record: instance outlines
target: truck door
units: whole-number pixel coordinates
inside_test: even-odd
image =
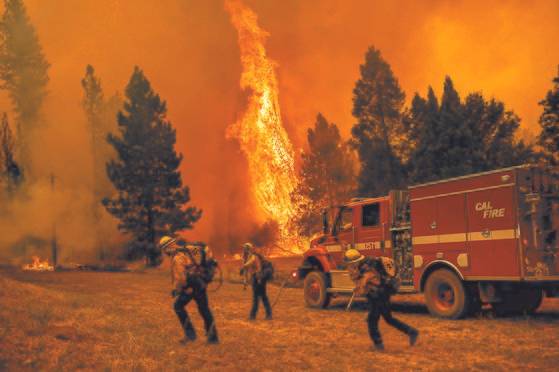
[[[354,247],[355,237],[354,212],[353,208],[344,206],[339,210],[334,223],[332,231],[332,239],[330,239],[326,245],[327,250],[329,251],[336,260],[341,262],[343,252],[348,249]]]
[[[380,256],[380,255],[384,254],[386,247],[384,242],[385,238],[383,234],[383,227],[386,228],[386,225],[383,226],[382,212],[382,207],[380,202],[376,202],[374,203],[366,204],[361,207],[361,215],[360,224],[361,226],[358,231],[358,243],[357,247],[363,254],[368,255]]]

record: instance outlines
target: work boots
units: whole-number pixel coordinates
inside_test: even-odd
[[[410,346],[414,346],[416,344],[418,336],[419,336],[419,331],[415,330],[414,330],[409,333],[409,342]]]
[[[215,328],[216,327],[212,325],[212,326],[208,332],[207,335],[207,343],[210,344],[218,344],[219,342],[217,331]]]
[[[184,326],[183,324],[183,329],[185,337],[181,341],[181,343],[185,344],[189,342],[195,341],[197,337],[196,334],[195,330],[190,322],[185,322]]]

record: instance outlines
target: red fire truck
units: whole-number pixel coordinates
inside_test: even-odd
[[[519,166],[412,186],[405,190],[391,191],[388,196],[373,198],[359,198],[323,213],[323,233],[312,240],[297,273],[298,278],[304,278],[304,295],[307,306],[318,308],[327,307],[332,297],[352,293],[354,287],[343,264],[343,254],[346,249],[355,248],[367,256],[391,256],[399,268],[402,284],[400,291],[404,293],[423,292],[429,312],[436,316],[453,319],[462,317],[488,303],[499,313],[522,313],[535,311],[541,303],[543,294],[556,295],[559,289],[559,258],[557,244],[557,233],[559,225],[559,187],[544,169],[533,166]]]

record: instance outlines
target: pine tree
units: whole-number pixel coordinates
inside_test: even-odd
[[[427,99],[424,99],[417,94],[414,96],[408,120],[410,124],[407,126],[408,140],[414,144],[414,148],[409,158],[408,165],[408,172],[409,178],[412,183],[424,182],[438,177],[440,145],[439,140],[439,103],[432,88],[429,86]]]
[[[472,152],[470,147],[474,140],[473,134],[470,127],[466,124],[462,106],[459,95],[455,88],[451,79],[447,76],[445,79],[439,115],[439,147],[436,155],[440,161],[438,165],[438,172],[441,178],[445,178],[459,176],[473,172],[472,159]]]
[[[463,104],[451,80],[448,76],[444,84],[444,91],[440,106],[432,89],[429,88],[427,99],[415,95],[408,118],[404,121],[409,139],[415,145],[407,165],[411,183],[419,183],[521,164],[535,159],[531,146],[514,138],[520,124],[520,119],[513,112],[505,110],[504,104],[494,99],[486,101],[480,93],[469,94]]]
[[[314,128],[308,129],[307,137],[308,143],[308,151],[302,154],[302,164],[299,184],[292,194],[292,198],[300,210],[299,216],[294,222],[295,226],[301,235],[309,236],[320,230],[321,223],[320,210],[346,201],[354,194],[354,160],[348,144],[344,143],[335,124],[329,124],[323,115],[318,113]]]
[[[539,137],[539,143],[542,147],[545,158],[550,165],[555,166],[559,166],[559,67],[558,70],[558,74],[553,80],[553,88],[547,92],[545,99],[544,99],[538,103],[543,107],[543,112],[539,119],[539,123],[541,130]]]
[[[5,185],[5,190],[10,194],[20,184],[23,179],[22,171],[20,165],[15,160],[15,143],[6,113],[4,112],[0,126],[0,177]]]
[[[175,152],[176,132],[166,117],[166,104],[154,91],[141,70],[136,66],[126,90],[126,98],[123,112],[119,112],[118,118],[119,136],[110,134],[107,139],[117,152],[117,159],[109,161],[107,165],[107,174],[118,192],[114,197],[103,199],[108,212],[120,220],[119,229],[134,236],[130,247],[132,256],[143,255],[149,265],[154,265],[158,263],[160,255],[156,245],[157,239],[166,234],[172,235],[181,230],[192,228],[194,223],[201,217],[201,211],[193,206],[185,207],[190,199],[188,187],[182,185],[182,178],[178,169],[183,157]]]
[[[389,65],[382,57],[379,50],[371,46],[365,56],[365,63],[360,66],[361,77],[356,83],[353,93],[353,116],[358,120],[352,129],[352,145],[356,148],[361,164],[361,169],[358,179],[358,188],[361,196],[373,196],[386,194],[390,189],[403,186],[404,181],[403,169],[396,150],[403,129],[401,112],[405,96],[398,83]]]
[[[112,191],[105,170],[105,164],[110,158],[110,148],[105,140],[108,133],[115,129],[113,123],[116,123],[116,115],[121,104],[117,94],[109,99],[105,101],[100,79],[95,74],[94,68],[89,64],[86,68],[86,73],[81,82],[83,93],[82,106],[87,119],[88,127],[90,133],[93,162],[93,181],[94,203],[97,204],[102,198],[107,196]]]
[[[7,90],[17,115],[17,137],[24,167],[29,167],[29,142],[32,131],[38,122],[40,109],[47,93],[48,73],[49,64],[46,60],[41,47],[34,27],[31,23],[22,0],[4,0],[5,10],[0,25],[0,79],[2,83],[2,88]]]

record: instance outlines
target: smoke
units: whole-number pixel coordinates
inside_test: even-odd
[[[67,261],[78,261],[82,254],[94,258],[92,230],[87,218],[91,180],[91,159],[86,123],[80,104],[82,94],[80,82],[87,64],[93,65],[102,82],[106,97],[124,90],[135,64],[142,68],[155,89],[167,102],[169,119],[177,129],[177,149],[184,154],[182,169],[184,182],[191,187],[192,204],[205,210],[202,219],[186,237],[190,239],[209,240],[215,251],[230,252],[251,235],[256,221],[249,193],[247,164],[236,143],[225,138],[226,126],[241,119],[247,100],[239,87],[241,67],[236,33],[221,0],[153,0],[131,1],[107,0],[56,0],[56,6],[43,0],[25,0],[28,11],[51,67],[48,99],[44,108],[45,127],[37,135],[34,157],[40,180],[28,190],[27,201],[1,207],[0,252],[8,252],[11,245],[27,235],[49,239],[55,215],[62,254]],[[318,111],[339,126],[343,135],[347,136],[354,121],[351,115],[352,90],[368,45],[375,45],[391,65],[409,99],[416,90],[423,94],[430,84],[440,93],[444,76],[449,74],[462,95],[475,90],[502,100],[523,118],[523,127],[535,132],[540,109],[537,104],[550,87],[559,59],[556,37],[559,33],[559,3],[553,0],[528,3],[520,1],[377,1],[357,0],[350,2],[339,0],[308,1],[288,0],[266,1],[247,0],[246,4],[257,13],[260,26],[269,32],[266,51],[276,63],[282,115],[295,149],[304,146],[306,129],[312,125]],[[50,202],[50,173],[56,174],[56,205]],[[121,241],[112,221],[106,235],[116,242]],[[9,102],[4,95],[0,98],[1,110],[10,111]]]

